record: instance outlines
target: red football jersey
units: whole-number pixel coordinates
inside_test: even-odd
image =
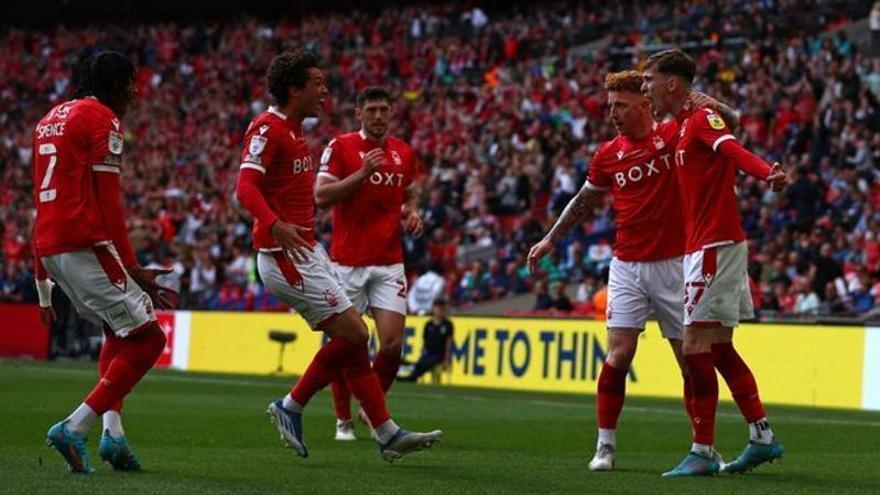
[[[382,147],[385,152],[386,168],[376,171],[347,198],[333,206],[333,231],[330,254],[333,260],[344,266],[390,265],[403,262],[402,241],[401,208],[405,200],[406,189],[415,178],[417,169],[414,154],[409,146],[396,137],[388,137]],[[331,141],[322,154],[320,174],[340,180],[361,169],[364,154],[380,146],[361,131],[344,134]]]
[[[35,188],[36,222],[34,230],[34,241],[40,257],[87,248],[112,239],[102,217],[95,188],[97,183],[93,176],[95,172],[119,172],[122,160],[123,144],[123,130],[121,121],[112,110],[93,97],[67,101],[54,107],[38,124],[33,134],[33,162],[32,177]]]
[[[258,186],[259,190],[272,212],[282,221],[313,229],[315,220],[315,211],[313,194],[315,171],[312,157],[299,122],[293,122],[273,106],[252,120],[244,136],[240,169],[256,170],[264,175]],[[270,233],[270,226],[255,218],[253,228],[254,249],[271,249],[279,247]],[[304,236],[307,241],[314,242],[314,233],[312,229]]]
[[[588,172],[587,187],[602,191],[610,190],[612,196],[616,230],[615,256],[624,261],[654,261],[681,256],[684,252],[684,224],[673,154],[675,149],[678,133],[678,123],[672,119],[661,123],[655,123],[653,129],[642,139],[635,141],[621,135],[603,144],[595,153]]]
[[[741,241],[745,239],[738,212],[735,186],[736,164],[717,154],[718,146],[725,141],[736,139],[720,116],[707,108],[680,112],[676,117],[680,125],[680,133],[675,155],[684,211],[686,236],[685,251],[691,253],[709,246]]]

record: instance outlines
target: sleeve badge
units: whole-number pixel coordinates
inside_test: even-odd
[[[711,128],[715,130],[723,130],[726,126],[722,118],[716,114],[712,113],[707,114],[707,119]]]
[[[110,131],[108,135],[108,149],[111,154],[117,155],[121,155],[123,151],[123,147],[124,141],[123,136],[120,132]]]
[[[248,151],[250,155],[255,156],[259,156],[264,150],[268,139],[263,136],[254,135],[251,139],[249,144]]]

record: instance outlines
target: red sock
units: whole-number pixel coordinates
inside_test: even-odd
[[[708,445],[712,445],[714,440],[714,429],[718,397],[718,387],[717,376],[715,372],[713,358],[711,353],[699,353],[701,354],[686,355],[685,358],[691,379],[691,386],[693,395],[692,408],[692,422],[694,437],[694,442]]]
[[[712,351],[716,367],[726,382],[736,403],[747,422],[752,423],[766,416],[758,391],[757,385],[754,377],[748,366],[734,348],[732,342],[713,344]]]
[[[626,380],[628,370],[621,370],[613,367],[606,362],[603,366],[598,379],[596,401],[597,399],[597,405],[598,427],[604,429],[616,429],[619,416],[623,406],[625,396]]]
[[[119,353],[120,345],[118,342],[119,338],[112,331],[108,331],[105,327],[104,333],[105,335],[105,339],[100,352],[98,364],[99,370],[99,375],[103,377],[106,374],[111,362]],[[122,408],[122,401],[120,401],[109,408],[112,410],[120,412]]]
[[[351,420],[351,393],[346,384],[344,378],[340,375],[331,382],[331,387],[335,412],[337,419],[345,421]]]
[[[93,410],[100,415],[121,403],[123,399],[155,363],[165,346],[165,337],[163,332],[156,326],[147,329],[135,335],[116,340],[113,345],[117,353],[107,366],[98,383],[87,397],[84,402]]]
[[[372,367],[380,382],[383,391],[387,393],[396,378],[401,362],[401,354],[398,352],[391,355],[380,352],[374,360]]]
[[[384,394],[378,378],[370,366],[367,348],[363,347],[361,351],[343,370],[343,375],[350,391],[357,397],[372,426],[377,427],[391,418],[386,408]]]
[[[304,407],[308,404],[313,395],[329,384],[334,378],[338,377],[341,370],[359,352],[359,347],[343,339],[333,338],[321,347],[304,373],[300,378],[291,391],[292,398],[299,404]]]
[[[694,398],[693,395],[693,386],[691,378],[686,375],[683,378],[683,401],[686,411],[691,421],[694,416],[693,405]]]

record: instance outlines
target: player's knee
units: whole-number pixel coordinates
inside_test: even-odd
[[[344,315],[344,319],[346,326],[345,337],[348,341],[357,346],[367,346],[369,339],[369,330],[361,317],[355,312],[351,311],[351,314],[347,313]]]
[[[635,355],[635,347],[633,346],[618,345],[610,349],[606,360],[612,367],[619,369],[625,369],[629,367]]]
[[[391,335],[382,336],[380,340],[380,346],[379,353],[389,356],[400,356],[402,347],[402,335],[395,334]]]
[[[125,354],[130,365],[139,370],[145,371],[151,368],[161,355],[165,348],[166,344],[166,336],[157,322],[153,322],[136,333],[125,338],[128,350]]]

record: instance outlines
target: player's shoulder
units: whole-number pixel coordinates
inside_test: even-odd
[[[113,110],[96,98],[88,97],[69,101],[61,105],[69,105],[71,116],[77,115],[99,117],[118,118]]]
[[[345,147],[350,148],[359,146],[362,141],[361,135],[357,132],[346,132],[338,135],[331,140],[328,144],[328,146],[339,147]]]
[[[655,123],[655,131],[662,136],[673,134],[677,133],[679,129],[679,122],[673,118],[668,118],[664,120]]]
[[[408,143],[401,139],[397,137],[392,135],[387,138],[389,144],[391,148],[399,151],[410,152],[411,149]]]
[[[246,131],[247,135],[258,134],[263,136],[267,136],[278,132],[283,131],[284,122],[282,118],[275,114],[267,110],[255,116],[251,121]]]
[[[616,152],[625,149],[626,145],[625,139],[620,135],[615,137],[600,144],[594,153],[593,159],[591,165],[594,167],[606,164],[610,161],[611,157],[615,156]]]
[[[94,97],[71,100],[55,107],[50,114],[59,119],[64,119],[72,123],[88,125],[105,121],[109,121],[117,128],[121,127],[121,122],[115,112],[106,105]]]
[[[714,110],[708,107],[702,107],[693,113],[690,118],[690,125],[695,129],[710,129],[716,131],[721,131],[726,129],[726,124],[721,116]]]

